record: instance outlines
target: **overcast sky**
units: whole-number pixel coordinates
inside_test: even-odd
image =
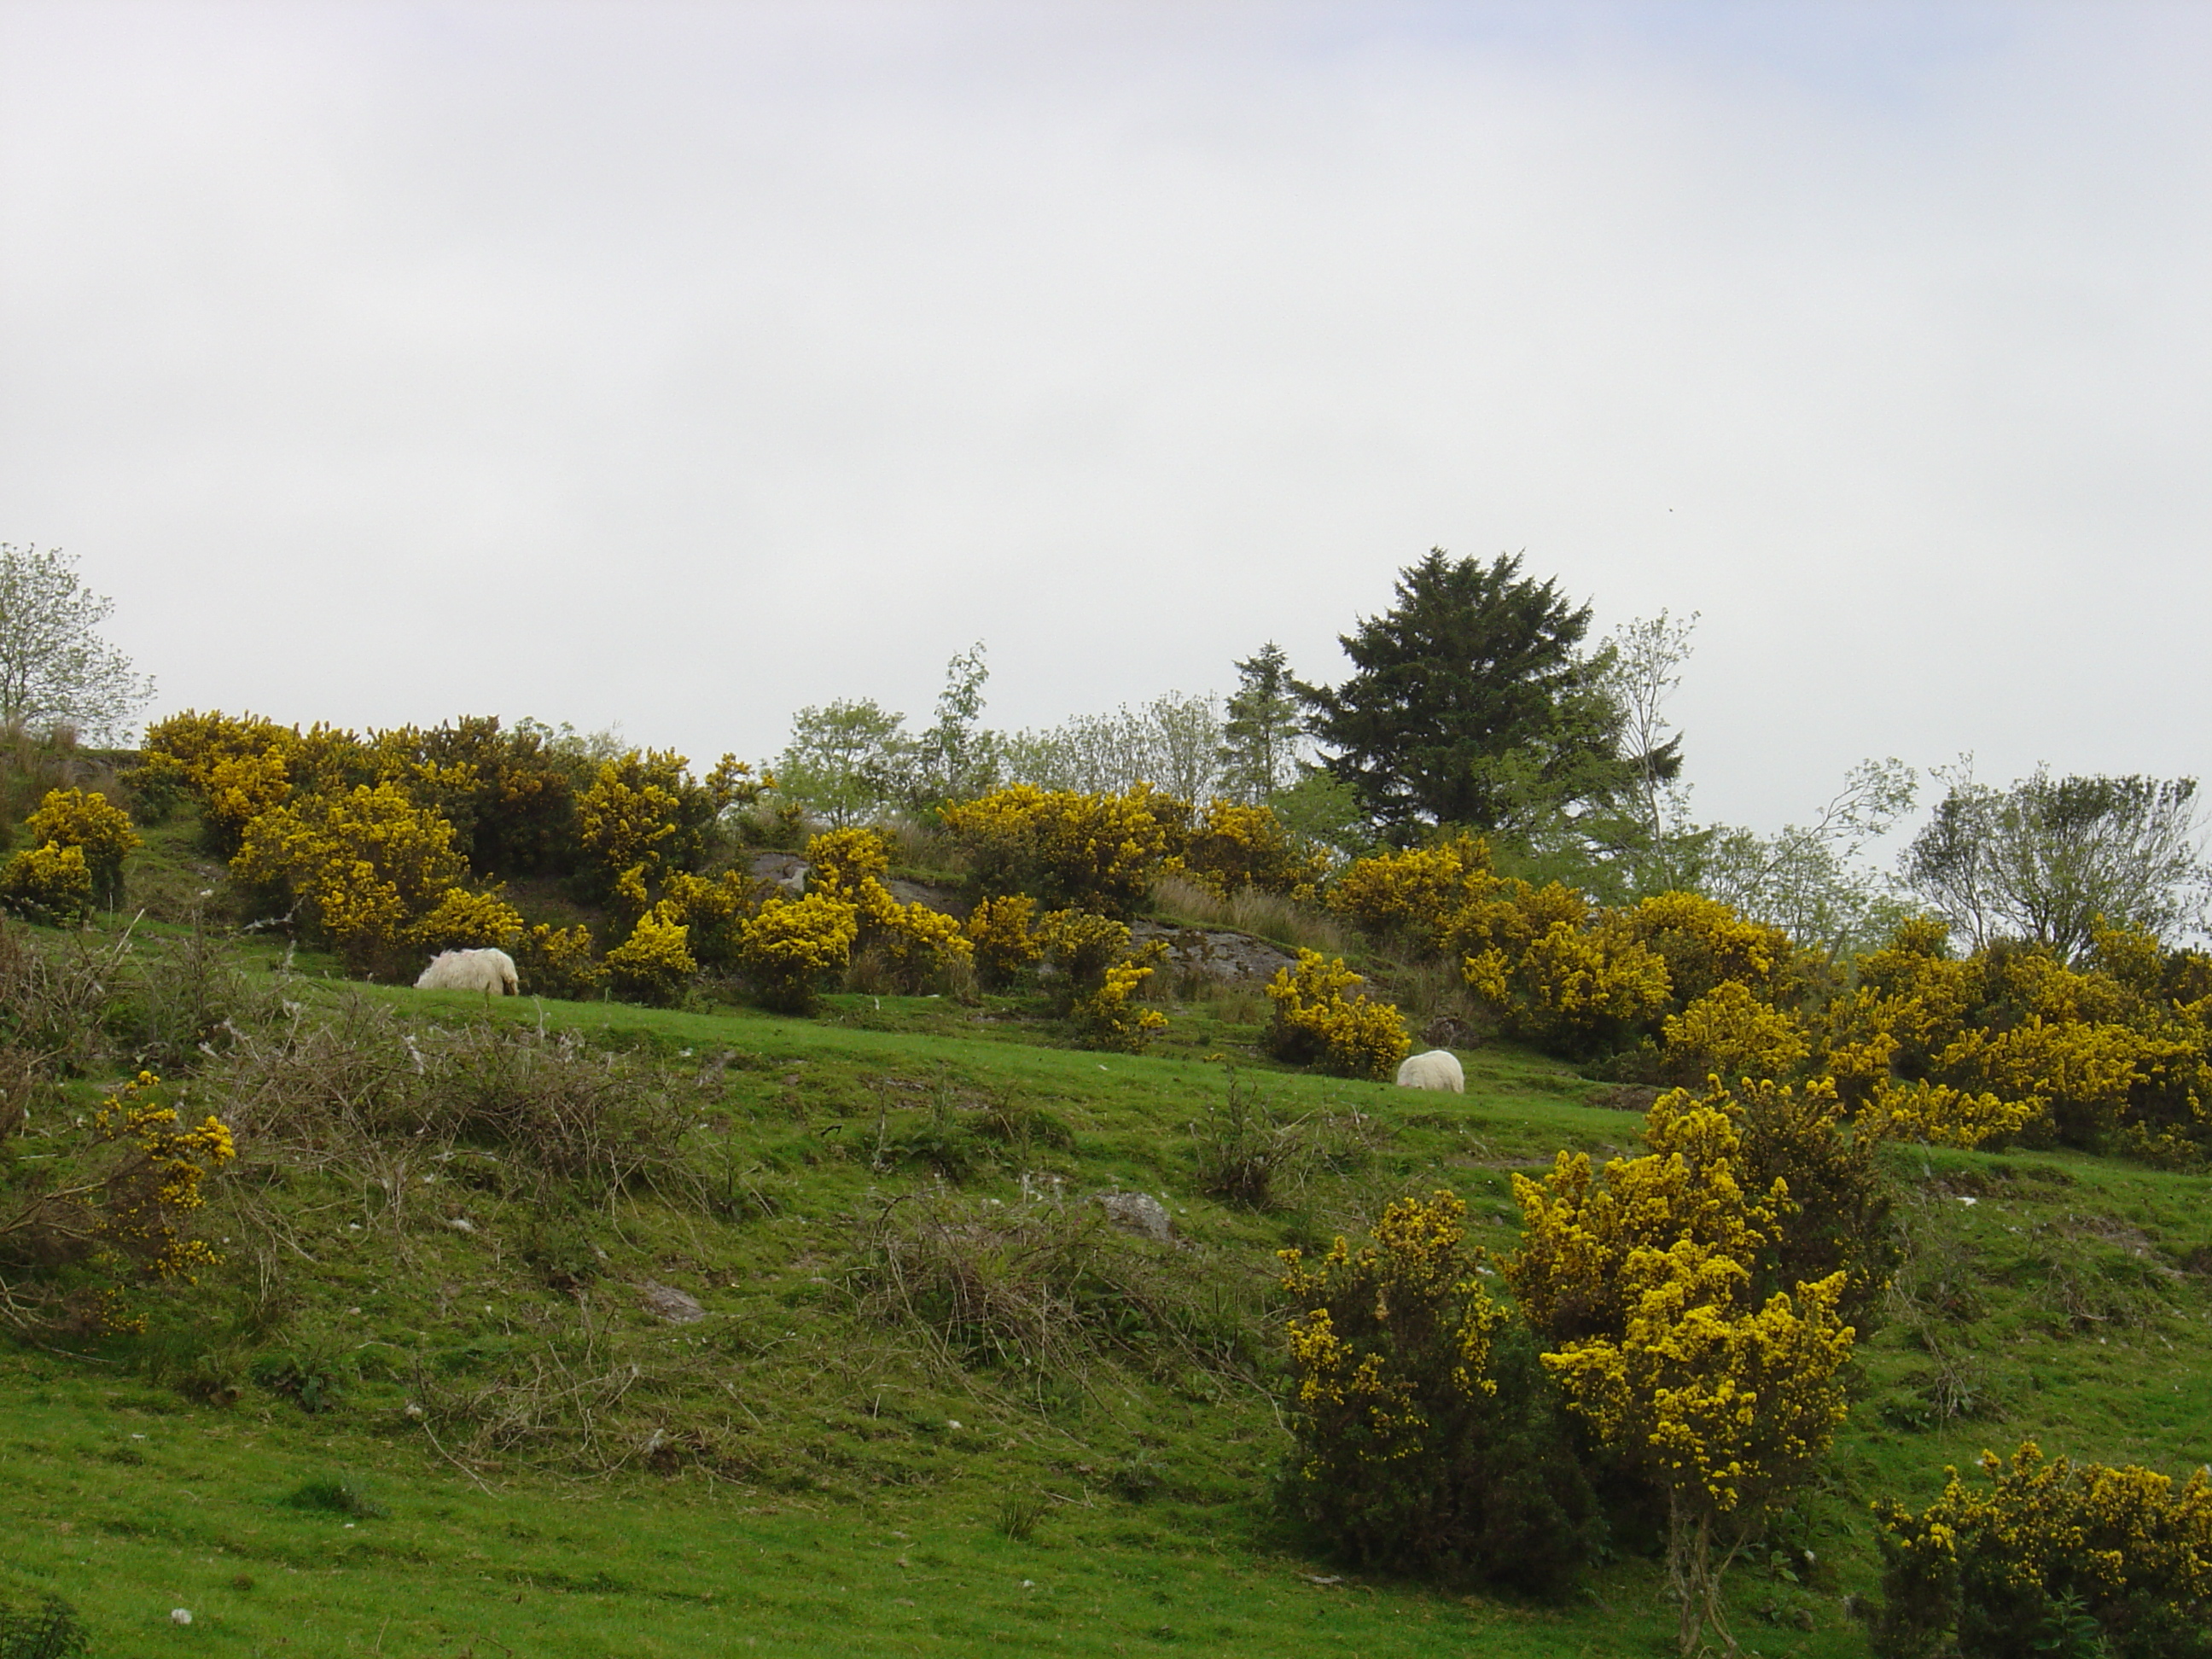
[[[1422,551],[1519,552],[1612,624],[1662,609],[1704,616],[1678,712],[1701,814],[1769,827],[1809,812],[1863,755],[1936,764],[1971,748],[1993,781],[2046,760],[2062,769],[2212,775],[2212,7],[1118,4],[33,4],[0,0],[0,540],[64,547],[118,603],[112,636],[160,679],[160,702],[362,726],[521,713],[714,756],[772,753],[798,705],[866,695],[924,719],[952,652],[988,641],[994,724],[1036,725],[1168,690],[1226,689],[1232,660],[1276,638],[1309,679],[1344,672],[1336,641]]]

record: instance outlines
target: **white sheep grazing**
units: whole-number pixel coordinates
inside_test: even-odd
[[[442,951],[434,958],[416,982],[416,988],[478,991],[487,994],[519,994],[519,981],[514,961],[505,951],[494,948]]]
[[[1409,1056],[1398,1067],[1395,1080],[1398,1086],[1464,1094],[1464,1079],[1462,1066],[1452,1051],[1439,1048]]]

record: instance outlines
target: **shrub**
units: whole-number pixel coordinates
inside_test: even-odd
[[[631,914],[641,914],[669,873],[698,869],[722,811],[733,804],[750,802],[763,787],[750,777],[750,768],[726,755],[702,783],[690,775],[686,757],[671,750],[631,750],[599,763],[591,782],[575,799],[575,821],[582,875],[587,885]]]
[[[612,988],[627,1000],[665,1006],[679,1000],[685,983],[696,973],[698,965],[688,949],[688,930],[682,923],[672,921],[658,907],[641,916],[626,941],[607,952],[601,964]]]
[[[1270,1108],[1230,1065],[1224,1101],[1209,1103],[1204,1115],[1191,1126],[1195,1145],[1199,1190],[1259,1210],[1271,1209],[1297,1196],[1317,1170],[1350,1170],[1364,1159],[1370,1145],[1356,1113],[1345,1119],[1316,1113],[1291,1118]]]
[[[1328,907],[1377,938],[1396,937],[1435,948],[1443,947],[1438,925],[1472,901],[1488,896],[1497,884],[1486,842],[1462,835],[1453,840],[1358,860],[1344,871],[1328,893]]]
[[[94,882],[82,848],[49,843],[16,853],[0,871],[0,906],[27,918],[60,927],[82,920],[94,908]]]
[[[804,852],[810,866],[809,888],[821,886],[848,894],[866,879],[884,877],[890,867],[889,848],[882,835],[873,829],[857,827],[832,830],[811,837]]]
[[[580,1000],[590,997],[605,980],[605,971],[595,958],[593,941],[588,927],[581,924],[561,929],[543,923],[532,927],[518,940],[514,951],[520,981],[532,993],[560,999]]]
[[[873,952],[884,965],[896,990],[915,994],[940,975],[972,963],[974,950],[957,919],[919,902],[901,902],[874,877],[863,878],[854,896],[858,921],[859,945]]]
[[[1886,1659],[1954,1652],[1966,1659],[2004,1659],[2027,1653],[2109,1653],[2129,1659],[2201,1659],[2212,1644],[2212,1476],[2200,1468],[2179,1489],[2171,1477],[2136,1466],[2111,1467],[2045,1459],[2036,1443],[2027,1440],[2008,1462],[1985,1452],[1980,1463],[1989,1486],[1970,1485],[1953,1468],[1942,1497],[1918,1516],[1895,1504],[1875,1505],[1885,1560],[1885,1602],[1875,1622],[1874,1649]]]
[[[1055,975],[1057,1004],[1079,1039],[1088,1046],[1121,1052],[1139,1053],[1167,1023],[1164,1013],[1135,1005],[1134,998],[1155,971],[1152,963],[1165,951],[1158,939],[1139,951],[1133,949],[1127,924],[1082,910],[1049,912],[1040,922],[1034,936],[1042,960]]]
[[[1790,1196],[1786,1180],[1753,1185],[1730,1113],[1678,1097],[1647,1126],[1650,1156],[1612,1162],[1595,1181],[1586,1154],[1561,1152],[1544,1182],[1513,1177],[1524,1221],[1524,1243],[1505,1266],[1525,1315],[1547,1346],[1540,1359],[1601,1444],[1664,1494],[1668,1507],[1668,1569],[1682,1653],[1693,1654],[1707,1626],[1727,1638],[1720,1601],[1722,1575],[1742,1544],[1809,1477],[1846,1410],[1839,1373],[1851,1350],[1854,1333],[1836,1314],[1849,1277],[1842,1271],[1760,1297]]]
[[[944,830],[969,853],[982,894],[1028,893],[1051,908],[1073,908],[1116,916],[1127,916],[1143,897],[1169,847],[1168,823],[1182,811],[1181,805],[1141,783],[1120,794],[1052,791],[1021,784],[943,810]]]
[[[1294,1449],[1287,1495],[1299,1515],[1362,1564],[1409,1567],[1490,1578],[1528,1589],[1559,1590],[1573,1577],[1593,1541],[1595,1507],[1567,1444],[1530,1342],[1483,1287],[1478,1271],[1484,1253],[1464,1243],[1464,1205],[1449,1191],[1392,1202],[1356,1253],[1343,1237],[1311,1268],[1297,1249],[1284,1251],[1284,1289],[1297,1310],[1288,1323]]]
[[[0,1571],[0,1659],[80,1659],[92,1652],[90,1636],[72,1604],[33,1580],[11,1571]]]
[[[857,915],[852,903],[827,893],[811,893],[797,900],[772,896],[741,927],[738,960],[763,1003],[787,1012],[805,1013],[816,1005],[822,980],[846,966],[857,933]]]
[[[1274,1007],[1265,1042],[1270,1052],[1291,1063],[1312,1065],[1336,1075],[1377,1079],[1389,1079],[1410,1049],[1410,1042],[1397,1010],[1392,1005],[1346,994],[1364,982],[1339,958],[1325,958],[1318,952],[1301,949],[1296,966],[1281,969],[1265,989]]]
[[[1846,1131],[1842,1104],[1828,1079],[1814,1079],[1798,1088],[1752,1078],[1732,1085],[1713,1083],[1701,1097],[1677,1089],[1655,1102],[1647,1116],[1646,1143],[1656,1152],[1672,1145],[1676,1122],[1688,1113],[1714,1109],[1726,1115],[1737,1137],[1736,1159],[1744,1185],[1752,1193],[1771,1193],[1782,1184],[1768,1239],[1744,1264],[1754,1272],[1754,1291],[1761,1293],[1844,1273],[1838,1313],[1866,1335],[1898,1259],[1891,1187],[1880,1162],[1882,1137],[1861,1121]]]
[[[896,1320],[925,1331],[944,1358],[973,1369],[1009,1369],[1032,1388],[1082,1376],[1093,1360],[1110,1355],[1169,1375],[1245,1366],[1249,1326],[1237,1302],[1188,1255],[1113,1228],[1097,1205],[1066,1207],[1043,1199],[1012,1203],[963,1200],[940,1193],[886,1206],[864,1235],[848,1282],[861,1313],[879,1323]]]
[[[1199,815],[1182,840],[1181,848],[1162,868],[1180,872],[1223,899],[1249,887],[1311,902],[1329,869],[1328,854],[1295,841],[1271,809],[1262,805],[1247,805],[1216,799]]]
[[[411,928],[412,937],[422,950],[433,953],[447,950],[494,947],[514,948],[525,931],[522,916],[495,893],[471,893],[459,888],[450,888],[441,897],[435,907]]]
[[[129,853],[143,844],[126,811],[111,804],[102,793],[71,788],[49,791],[26,824],[31,842],[81,848],[97,901],[113,908],[121,902],[124,862]]]
[[[1967,1146],[2013,1133],[2096,1147],[2115,1135],[2146,1149],[2212,1139],[2201,1104],[2212,1097],[2212,1039],[2195,961],[2186,951],[2163,956],[2141,937],[2104,929],[2097,963],[2085,969],[2067,965],[2045,947],[2001,941],[1962,959],[1948,956],[1943,924],[1919,920],[1903,926],[1887,945],[1858,959],[1859,985],[1828,1008],[1816,1063],[1834,1075],[1845,1098],[1902,1134]]]
[[[295,1489],[284,1500],[289,1507],[351,1516],[360,1519],[387,1518],[390,1511],[353,1476],[325,1477],[309,1480]]]
[[[174,1109],[160,1103],[157,1077],[143,1073],[105,1099],[94,1115],[78,1168],[64,1176],[44,1176],[11,1200],[11,1212],[0,1210],[0,1268],[28,1269],[21,1283],[0,1277],[0,1316],[25,1328],[55,1322],[64,1316],[93,1328],[143,1328],[143,1316],[130,1313],[126,1285],[135,1283],[196,1282],[196,1271],[221,1259],[191,1228],[193,1214],[204,1206],[203,1178],[236,1155],[230,1127],[211,1115],[186,1127]],[[68,1266],[88,1268],[91,1279],[67,1294],[54,1273]]]
[[[295,733],[258,716],[230,717],[217,712],[187,711],[149,726],[142,743],[140,771],[163,790],[175,787],[179,781],[199,801],[210,836],[222,853],[234,853],[246,823],[289,798],[294,784],[280,750]]]
[[[971,945],[977,977],[985,990],[1003,991],[1018,981],[1039,960],[1042,951],[1030,925],[1036,908],[1035,901],[1025,894],[1010,894],[979,900],[963,928]]]
[[[856,913],[856,947],[884,971],[893,989],[915,994],[942,970],[969,963],[974,951],[957,920],[918,902],[902,904],[880,879],[889,870],[889,848],[881,833],[868,828],[842,828],[817,836],[808,842],[809,890],[849,902]]]
[[[720,970],[734,965],[739,957],[741,927],[760,905],[760,887],[745,872],[732,867],[714,879],[680,871],[671,874],[665,885],[660,905],[663,913],[682,921],[689,930],[690,952],[703,968]]]
[[[1674,891],[1649,896],[1618,913],[1624,933],[1665,962],[1675,1008],[1680,1009],[1727,984],[1737,984],[1756,992],[1759,1001],[1772,1002],[1785,987],[1795,952],[1788,935],[1778,927],[1745,919],[1727,904],[1694,893]]]
[[[1468,983],[1498,1011],[1503,1023],[1510,1033],[1566,1058],[1583,1059],[1620,1048],[1668,1005],[1672,986],[1664,961],[1619,927],[1583,927],[1559,920],[1531,943],[1517,962],[1497,945],[1466,959],[1464,969]]]
[[[1794,1076],[1811,1055],[1810,1040],[1793,1014],[1760,1001],[1745,984],[1732,980],[1721,982],[1663,1021],[1663,1065],[1667,1080],[1694,1086],[1714,1076],[1729,1082],[1747,1078],[1784,1080]]]
[[[309,934],[327,940],[356,971],[397,971],[411,953],[413,927],[434,912],[466,872],[448,822],[412,801],[399,786],[386,781],[337,796],[301,795],[248,822],[231,868],[240,881],[271,886],[291,897]]]

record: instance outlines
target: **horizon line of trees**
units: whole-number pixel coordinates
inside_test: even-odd
[[[1197,806],[1214,799],[1272,810],[1291,836],[1340,860],[1472,832],[1485,837],[1503,870],[1579,887],[1609,904],[1677,890],[1697,891],[1838,955],[1871,948],[1913,913],[1939,915],[1971,946],[2014,937],[2080,957],[2099,918],[2172,940],[2203,935],[2211,891],[2194,778],[2053,775],[2045,766],[2002,789],[1976,780],[1971,754],[1931,775],[1944,792],[1888,872],[1865,856],[1914,810],[1920,775],[1896,757],[1861,763],[1810,821],[1770,834],[1693,818],[1680,733],[1667,714],[1699,620],[1660,614],[1592,641],[1593,613],[1505,553],[1486,562],[1434,550],[1398,573],[1391,605],[1339,637],[1353,671],[1334,686],[1302,681],[1274,641],[1238,662],[1229,696],[1177,691],[1040,729],[1000,732],[984,724],[988,666],[981,641],[954,656],[927,727],[865,696],[799,709],[781,753],[761,770],[790,830],[935,817],[944,806],[1012,784],[1110,795],[1144,783]],[[153,684],[98,632],[112,607],[58,550],[0,544],[0,735],[20,750],[44,732],[119,744],[153,696]],[[626,746],[562,729],[558,738],[597,761]]]

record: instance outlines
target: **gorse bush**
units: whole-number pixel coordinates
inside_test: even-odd
[[[2148,1468],[2047,1461],[2033,1440],[2023,1443],[2008,1462],[1985,1452],[1981,1465],[1987,1486],[1968,1482],[1954,1468],[1939,1499],[1918,1515],[1894,1504],[1875,1505],[1885,1560],[1884,1604],[1875,1623],[1874,1648],[1883,1659],[1913,1659],[1951,1652],[1965,1659],[2005,1659],[2033,1653],[2107,1653],[2119,1659],[2200,1659],[2212,1650],[2212,1476],[2199,1468],[2184,1485]]]
[[[48,843],[15,853],[0,870],[0,906],[28,920],[59,926],[80,921],[92,911],[95,886],[82,848]]]
[[[1123,1052],[1140,1052],[1167,1023],[1164,1014],[1136,1003],[1165,946],[1157,939],[1140,950],[1134,947],[1127,924],[1079,909],[1051,912],[1039,922],[1034,937],[1042,961],[1053,975],[1057,1006],[1085,1046]]]
[[[977,977],[984,989],[995,992],[1008,989],[1035,967],[1043,952],[1031,926],[1036,902],[1026,894],[1011,894],[979,899],[963,927],[971,946]]]
[[[641,915],[628,939],[606,953],[600,964],[611,984],[629,999],[653,1005],[671,1005],[680,997],[684,985],[696,972],[699,965],[689,951],[687,927],[669,918],[662,908],[657,907]]]
[[[1482,1287],[1483,1252],[1465,1244],[1464,1205],[1449,1192],[1392,1202],[1356,1251],[1341,1237],[1316,1264],[1286,1249],[1282,1285],[1295,1310],[1287,1330],[1294,1383],[1291,1425],[1296,1443],[1285,1494],[1296,1512],[1358,1562],[1492,1579],[1522,1589],[1556,1591],[1573,1578],[1595,1539],[1595,1506],[1555,1413],[1553,1393],[1523,1330]]]
[[[1018,785],[944,810],[941,819],[946,834],[967,853],[980,890],[988,896],[1026,892],[1048,909],[1073,908],[1118,917],[1129,915],[1142,899],[1170,848],[1170,827],[1186,809],[1145,784],[1119,794],[1087,793]]]
[[[597,959],[590,929],[582,924],[561,929],[542,923],[532,927],[517,940],[514,951],[520,981],[526,990],[544,996],[574,1000],[590,997],[605,980],[605,970]]]
[[[974,948],[957,920],[920,903],[901,902],[882,880],[889,868],[889,847],[879,833],[871,829],[848,828],[819,835],[808,842],[809,891],[850,904],[854,913],[856,951],[867,952],[886,975],[892,989],[916,993],[942,971],[972,962]]]
[[[29,840],[37,847],[76,848],[82,851],[96,901],[112,908],[122,901],[124,862],[129,854],[142,844],[127,812],[109,802],[102,793],[72,788],[50,791],[25,823]]]
[[[1694,1087],[1711,1076],[1730,1081],[1746,1079],[1787,1080],[1796,1077],[1811,1055],[1811,1042],[1802,1025],[1790,1012],[1759,1000],[1747,985],[1732,980],[1721,982],[1663,1021],[1663,1075],[1666,1081]]]
[[[779,896],[768,899],[740,928],[738,963],[763,1004],[786,1012],[804,1012],[814,1007],[823,980],[845,969],[857,932],[857,915],[853,904],[832,894],[815,892],[797,899]]]
[[[1222,898],[1248,888],[1311,902],[1330,869],[1327,853],[1297,842],[1269,807],[1216,799],[1194,816],[1162,869],[1177,872]]]
[[[2045,947],[1997,944],[1962,959],[1949,956],[1942,923],[1915,921],[1903,927],[1887,945],[1859,959],[1859,985],[1828,1008],[1816,1064],[1834,1075],[1845,1098],[1926,1139],[1965,1145],[2010,1135],[2092,1147],[2109,1140],[2186,1163],[2212,1139],[2203,1104],[2212,1098],[2212,1004],[2171,994],[2189,988],[2202,959],[2119,929],[2099,929],[2091,963],[2070,967]]]
[[[326,940],[355,970],[394,972],[419,951],[414,932],[466,878],[466,865],[454,847],[452,824],[415,803],[398,785],[359,786],[343,796],[302,795],[255,817],[246,824],[231,869],[240,882],[273,890],[281,903],[291,904],[311,936]]]
[[[1409,1051],[1410,1042],[1397,1010],[1390,1005],[1348,994],[1363,988],[1364,980],[1338,959],[1326,959],[1317,951],[1301,950],[1296,966],[1280,969],[1265,989],[1273,1006],[1265,1042],[1270,1053],[1295,1064],[1308,1064],[1338,1075],[1378,1079],[1388,1079]]]
[[[1722,1575],[1739,1548],[1812,1473],[1847,1409],[1841,1373],[1855,1336],[1836,1311],[1850,1280],[1844,1269],[1773,1290],[1790,1194],[1786,1178],[1755,1185],[1732,1112],[1676,1095],[1648,1121],[1649,1156],[1611,1161],[1595,1179],[1586,1154],[1561,1152],[1544,1182],[1513,1177],[1524,1221],[1523,1243],[1505,1267],[1523,1311],[1546,1347],[1541,1361],[1601,1444],[1664,1495],[1668,1510],[1668,1571],[1684,1655],[1694,1653],[1707,1627],[1727,1638],[1720,1598]]]
[[[231,1128],[211,1114],[191,1126],[160,1098],[158,1078],[143,1072],[106,1097],[93,1115],[84,1139],[65,1165],[45,1164],[11,1190],[0,1190],[0,1318],[27,1331],[67,1325],[87,1330],[141,1328],[145,1316],[132,1308],[133,1286],[171,1281],[191,1284],[198,1271],[220,1260],[193,1224],[205,1200],[202,1181],[237,1154]]]

